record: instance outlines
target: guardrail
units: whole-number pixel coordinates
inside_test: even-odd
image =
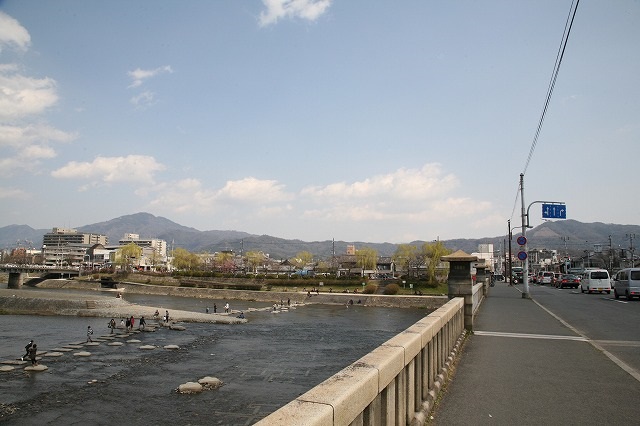
[[[472,286],[472,307],[473,305],[472,311],[474,317],[482,302],[486,296],[488,289],[488,283],[478,283]]]
[[[453,355],[461,343],[465,332],[464,323],[464,298],[455,298],[341,371],[255,424],[262,426],[281,425],[417,425],[424,424],[438,392],[446,379]]]

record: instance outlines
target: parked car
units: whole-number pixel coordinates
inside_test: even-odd
[[[624,295],[629,301],[634,297],[640,297],[640,268],[627,268],[619,271],[613,276],[614,288],[614,296],[617,300],[620,295]]]
[[[556,284],[556,287],[561,288],[569,287],[571,288],[575,288],[577,289],[580,284],[580,279],[577,275],[569,274],[563,274],[559,280]]]
[[[595,269],[591,270],[587,270],[583,275],[580,284],[580,288],[582,293],[586,292],[591,293],[592,291],[605,292],[609,294],[611,293],[611,282],[609,274],[607,270],[603,269]]]

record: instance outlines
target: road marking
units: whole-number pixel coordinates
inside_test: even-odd
[[[622,341],[600,340],[596,340],[593,342],[595,342],[601,345],[608,346],[629,347],[640,347],[640,341]]]
[[[614,298],[608,298],[604,297],[601,299],[606,300],[612,301],[625,304],[629,303],[627,301],[619,300],[618,300]]]
[[[507,337],[516,338],[542,339],[557,340],[587,341],[589,340],[585,337],[577,336],[548,335],[535,334],[519,333],[498,332],[484,331],[473,331],[474,335],[487,336]]]

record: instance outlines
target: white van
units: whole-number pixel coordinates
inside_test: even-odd
[[[640,298],[640,268],[628,268],[618,271],[614,276],[614,295],[617,300],[621,294],[626,296],[627,300],[631,300],[634,296]]]
[[[592,269],[584,272],[580,283],[580,288],[582,293],[586,292],[591,293],[592,291],[605,292],[609,294],[611,293],[611,282],[609,274],[607,270],[603,269]]]

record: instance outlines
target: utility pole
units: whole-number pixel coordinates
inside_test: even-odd
[[[609,242],[609,273],[611,274],[613,270],[613,257],[612,240],[611,235],[608,236]]]
[[[508,246],[508,250],[509,256],[507,262],[507,274],[509,282],[509,285],[512,285],[512,244],[511,242],[512,238],[511,221],[509,218],[508,223],[508,239],[509,237]]]
[[[525,209],[524,192],[524,173],[520,173],[521,209],[522,235],[525,240],[525,244],[523,246],[523,250],[526,255],[524,260],[523,277],[523,289],[522,298],[530,299],[528,277],[529,269],[528,248],[528,244],[526,240],[526,229],[528,225],[527,214]]]

